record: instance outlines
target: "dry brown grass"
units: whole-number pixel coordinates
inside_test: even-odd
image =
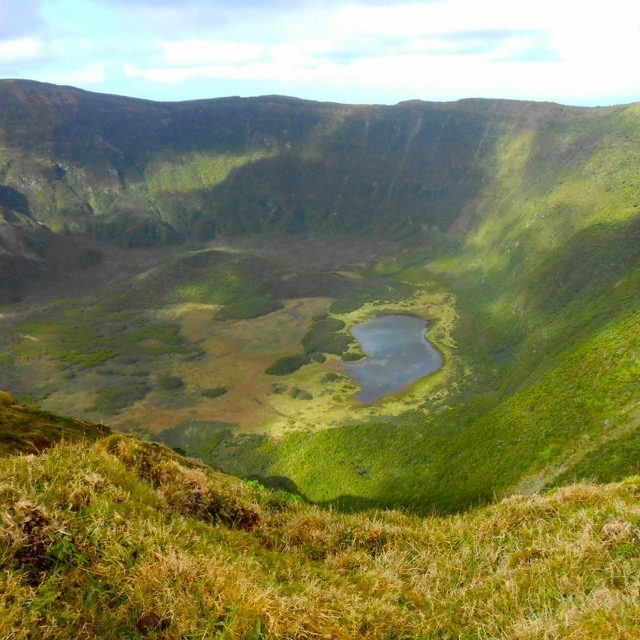
[[[43,455],[3,459],[0,465],[0,502],[2,506],[0,638],[206,638],[550,638],[638,638],[640,582],[640,483],[635,480],[608,486],[575,485],[546,496],[513,497],[495,505],[453,517],[422,519],[394,511],[347,515],[322,510],[216,472],[161,447],[114,435],[96,444],[62,444]]]

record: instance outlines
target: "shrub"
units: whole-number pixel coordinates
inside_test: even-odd
[[[165,375],[160,377],[158,383],[159,387],[163,390],[174,390],[181,389],[185,387],[185,382],[181,378],[174,376],[169,375]]]
[[[228,305],[217,314],[217,319],[221,320],[234,319],[250,319],[269,314],[283,307],[282,303],[278,300],[268,297],[258,297],[254,298],[250,298],[238,301]]]
[[[347,326],[343,321],[329,317],[315,317],[314,324],[301,341],[305,353],[330,353],[339,356],[346,350],[353,341],[350,335],[343,333],[338,333]]]
[[[228,392],[227,388],[223,386],[219,386],[214,388],[204,389],[201,394],[203,396],[209,398],[216,398],[226,394]]]
[[[369,295],[362,295],[348,298],[341,298],[337,299],[330,305],[329,310],[332,313],[340,314],[349,313],[357,309],[367,302],[373,299],[373,297]]]
[[[269,366],[265,371],[266,374],[271,375],[287,375],[296,371],[303,366],[310,362],[309,356],[305,354],[298,355],[281,357]]]
[[[290,396],[295,399],[305,400],[309,400],[313,399],[312,394],[305,390],[295,387],[290,391]]]
[[[363,353],[359,352],[348,352],[343,354],[341,359],[346,362],[349,362],[358,361],[366,357]]]
[[[115,413],[145,397],[150,390],[145,384],[131,384],[126,386],[108,387],[97,390],[97,397],[94,405],[93,410],[105,413]]]

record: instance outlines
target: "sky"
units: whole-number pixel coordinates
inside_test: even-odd
[[[621,0],[298,0],[0,0],[0,77],[29,79],[76,86],[84,89],[159,100],[181,100],[236,95],[244,96],[280,94],[334,102],[391,104],[410,99],[443,101],[472,97],[547,100],[576,105],[606,105],[640,101],[640,0]]]

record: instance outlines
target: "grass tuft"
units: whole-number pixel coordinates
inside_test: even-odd
[[[421,518],[396,511],[372,511],[350,515],[321,510],[287,494],[224,475],[161,446],[113,434],[96,442],[62,443],[40,455],[0,458],[0,570],[4,576],[0,597],[0,637],[61,639],[157,636],[174,639],[202,636],[276,639],[313,637],[385,639],[392,637],[562,637],[609,638],[632,637],[636,631],[640,527],[637,516],[640,482],[636,477],[614,485],[572,485],[542,496],[518,496],[458,516]]]

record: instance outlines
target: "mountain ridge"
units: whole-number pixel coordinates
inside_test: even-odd
[[[0,181],[22,193],[30,202],[37,218],[54,229],[139,246],[176,242],[191,238],[210,238],[220,233],[301,232],[331,230],[348,233],[383,233],[397,236],[404,227],[416,232],[436,226],[443,230],[455,227],[456,219],[477,197],[499,138],[510,129],[535,129],[550,119],[578,114],[615,113],[618,108],[592,109],[545,103],[475,99],[438,103],[411,101],[390,105],[345,105],[278,96],[250,98],[224,98],[167,103],[95,93],[54,85],[12,80],[0,82]]]

